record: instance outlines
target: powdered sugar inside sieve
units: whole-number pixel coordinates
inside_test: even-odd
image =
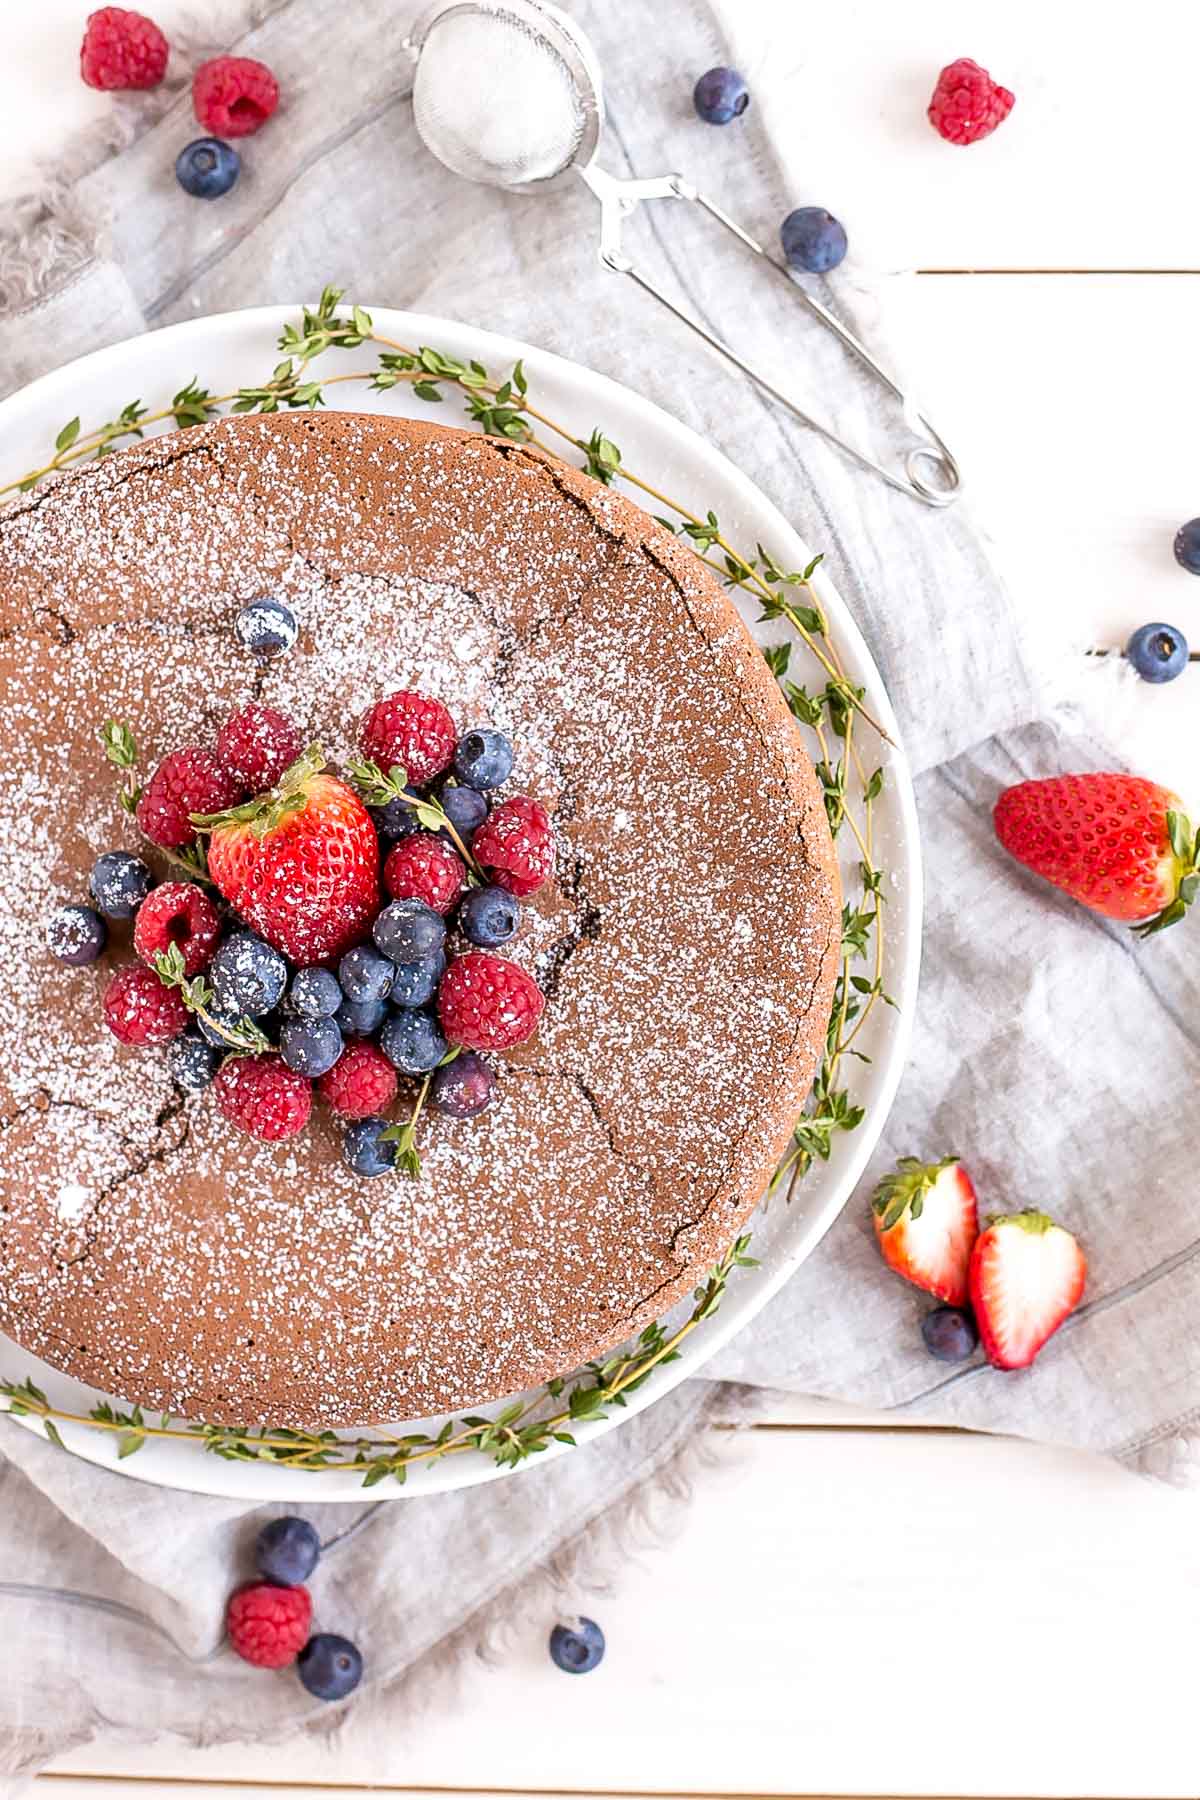
[[[552,178],[570,166],[579,151],[587,119],[587,99],[571,69],[548,38],[508,12],[484,10],[462,5],[434,20],[421,46],[413,87],[414,122],[426,146],[450,170],[474,182],[513,188]]]

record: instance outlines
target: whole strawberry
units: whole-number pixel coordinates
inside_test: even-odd
[[[1176,795],[1147,779],[1122,773],[1087,773],[1024,782],[1004,791],[994,807],[994,826],[1000,842],[1019,862],[1091,909],[1109,918],[1136,925],[1140,936],[1156,932],[1180,920],[1200,889],[1200,835],[1194,831]]]
[[[544,996],[529,975],[515,963],[485,952],[471,952],[452,959],[438,992],[438,1012],[447,1041],[478,1051],[499,1051],[526,1041],[535,1031],[544,1006]]]
[[[325,961],[364,939],[379,908],[378,842],[373,822],[359,798],[338,779],[323,772],[325,759],[320,746],[312,746],[287,772],[276,789],[254,801],[193,821],[209,832],[208,867],[211,879],[242,919],[275,948],[303,967]]]
[[[421,788],[451,764],[457,743],[457,731],[450,713],[440,701],[412,690],[401,690],[385,697],[366,712],[359,728],[359,741],[364,757],[378,764],[385,773],[396,767],[404,768],[406,781]]]
[[[1075,1237],[1038,1210],[1028,1210],[990,1220],[974,1246],[969,1274],[970,1295],[984,1350],[995,1367],[1010,1370],[1027,1367],[1080,1301],[1086,1278],[1086,1259]]]
[[[871,1201],[879,1250],[891,1267],[909,1281],[954,1307],[962,1306],[967,1299],[969,1262],[978,1231],[976,1194],[972,1182],[956,1156],[930,1165],[911,1157],[901,1158],[895,1170],[881,1180]]]
[[[994,82],[986,70],[971,59],[963,57],[948,65],[941,71],[927,110],[930,123],[947,142],[962,146],[970,145],[989,135],[1006,119],[1014,104],[1015,97],[1011,91]]]
[[[491,882],[519,898],[525,898],[535,892],[553,873],[555,858],[554,842],[548,814],[536,800],[518,794],[500,803],[479,828],[472,841],[472,852]]]

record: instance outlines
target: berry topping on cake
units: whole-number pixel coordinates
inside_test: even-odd
[[[422,787],[449,766],[455,753],[457,734],[451,715],[442,702],[409,689],[391,694],[375,704],[362,719],[358,741],[364,757],[378,764],[384,772],[401,767],[408,781]]]
[[[358,1119],[385,1112],[397,1095],[398,1081],[394,1067],[373,1043],[360,1042],[347,1045],[339,1059],[318,1084],[318,1093],[334,1112],[348,1119]]]
[[[344,996],[353,1003],[381,1001],[387,998],[391,990],[395,969],[391,961],[371,946],[361,945],[347,952],[340,960],[338,966],[338,982]]]
[[[930,123],[945,140],[955,145],[970,145],[989,135],[1006,119],[1013,106],[1015,97],[1012,92],[993,81],[987,71],[971,59],[963,57],[942,69],[927,110]]]
[[[371,1037],[379,1030],[386,1013],[386,1002],[382,1000],[358,1001],[343,1000],[337,1011],[335,1018],[344,1038],[354,1039]]]
[[[218,759],[241,790],[257,794],[275,785],[301,754],[303,746],[299,732],[289,719],[275,709],[252,702],[230,717],[218,733],[216,747]]]
[[[384,1117],[371,1116],[355,1121],[347,1127],[343,1140],[343,1153],[348,1166],[358,1175],[368,1178],[376,1178],[392,1172],[396,1166],[397,1148],[395,1140],[385,1135],[390,1129],[388,1122]]]
[[[482,1051],[499,1051],[527,1041],[536,1029],[546,1001],[533,979],[516,964],[485,952],[471,952],[452,960],[439,990],[438,1007],[442,1028],[449,1042]]]
[[[907,1280],[953,1306],[962,1306],[967,1300],[967,1274],[972,1249],[978,1232],[977,1205],[974,1186],[956,1156],[929,1165],[907,1156],[877,1186],[872,1203],[877,1240],[886,1263]]]
[[[80,73],[85,84],[99,90],[141,90],[153,88],[161,82],[166,70],[169,54],[168,42],[160,28],[147,17],[134,11],[117,7],[103,7],[88,17],[80,53]]]
[[[220,815],[201,817],[197,822],[209,829],[208,868],[213,882],[246,923],[294,962],[315,963],[339,954],[367,935],[379,901],[377,836],[364,805],[348,787],[324,771],[324,753],[315,746],[296,762],[271,794]]]
[[[471,852],[492,882],[521,899],[533,894],[553,873],[555,858],[553,835],[548,815],[536,800],[518,794],[504,801],[494,809],[475,835]]]
[[[214,58],[201,64],[193,76],[192,94],[195,117],[206,131],[220,138],[238,138],[256,133],[276,111],[279,99],[278,84],[270,69],[257,59],[225,55]]]
[[[299,1585],[287,1587],[264,1581],[246,1584],[233,1593],[227,1607],[226,1626],[230,1647],[244,1660],[260,1668],[280,1669],[294,1662],[308,1640],[312,1614],[311,1598],[306,1588]]]
[[[500,886],[488,886],[471,890],[463,901],[458,917],[458,925],[464,936],[474,945],[483,949],[493,949],[512,938],[520,922],[520,905],[516,897]]]
[[[403,1008],[424,1007],[432,1001],[447,967],[447,958],[440,948],[422,958],[395,964],[390,997],[393,1006]]]
[[[502,732],[489,728],[478,728],[466,733],[459,741],[454,752],[453,769],[458,782],[473,790],[485,791],[500,787],[512,772],[514,757],[512,744]]]
[[[255,1544],[255,1559],[258,1570],[263,1579],[281,1587],[295,1587],[304,1583],[316,1568],[321,1552],[320,1538],[315,1528],[307,1520],[294,1516],[284,1516],[270,1521],[261,1529]]]
[[[438,798],[446,818],[462,840],[469,845],[470,838],[488,816],[488,805],[484,794],[470,787],[447,783],[440,791]]]
[[[466,880],[466,872],[462,860],[451,844],[444,839],[421,833],[406,838],[391,848],[384,865],[384,884],[389,895],[396,900],[417,899],[439,914],[447,914],[462,893]]]
[[[300,1653],[297,1664],[297,1672],[302,1685],[315,1697],[324,1701],[334,1702],[345,1698],[359,1685],[363,1671],[363,1658],[357,1647],[345,1637],[331,1633],[319,1633],[311,1637]]]
[[[1094,911],[1112,919],[1137,925],[1139,935],[1148,935],[1181,920],[1200,888],[1200,831],[1194,831],[1177,796],[1149,780],[1124,773],[1086,773],[1023,782],[1004,791],[995,805],[994,824],[998,840],[1017,861]]]
[[[392,901],[378,914],[373,927],[373,938],[376,946],[386,957],[396,962],[417,960],[441,949],[445,941],[446,927],[444,919],[423,901],[414,898]]]
[[[141,830],[154,843],[163,848],[178,848],[195,843],[196,831],[190,815],[214,813],[237,803],[243,790],[220,763],[214,752],[202,747],[191,747],[168,754],[150,777],[137,803],[136,816]]]
[[[137,914],[133,937],[134,948],[143,962],[153,967],[158,956],[177,944],[183,958],[184,974],[192,977],[208,966],[212,959],[219,939],[221,924],[217,909],[207,895],[195,884],[173,881],[159,886],[144,901]]]
[[[178,155],[175,166],[176,179],[183,191],[193,197],[210,200],[222,197],[234,187],[240,173],[241,162],[238,152],[231,146],[214,137],[204,137],[189,143]]]
[[[233,1056],[224,1063],[213,1084],[218,1106],[228,1120],[252,1137],[265,1141],[277,1141],[295,1136],[304,1129],[310,1116],[312,1088],[310,1080],[288,1068],[279,1055],[270,1054],[255,1057]]]
[[[210,979],[219,1007],[234,1014],[255,1018],[265,1015],[278,1005],[283,996],[288,981],[288,967],[282,955],[255,935],[245,931],[232,933],[221,945],[212,962]]]
[[[189,1032],[171,1042],[168,1052],[168,1066],[172,1077],[187,1093],[199,1093],[210,1085],[216,1073],[219,1061],[217,1050],[201,1037]]]
[[[990,1220],[975,1246],[970,1265],[970,1294],[984,1349],[994,1367],[1009,1370],[1027,1367],[1078,1304],[1086,1281],[1086,1259],[1075,1237],[1038,1210],[1028,1210]]]
[[[65,966],[80,967],[95,961],[105,948],[108,934],[104,919],[95,909],[82,905],[68,905],[60,908],[52,917],[47,932],[47,942],[52,954]]]
[[[330,1071],[342,1053],[343,1039],[338,1025],[333,1018],[293,1019],[284,1020],[280,1030],[280,1055],[289,1068],[311,1079],[317,1079]]]
[[[265,661],[275,658],[294,647],[299,635],[298,623],[291,609],[282,603],[269,597],[261,597],[245,605],[237,615],[234,628],[239,642],[254,656]]]
[[[486,1109],[492,1098],[496,1077],[490,1066],[473,1051],[463,1050],[451,1061],[438,1068],[433,1077],[429,1095],[429,1104],[444,1115],[459,1119],[470,1119]]]
[[[390,1013],[381,1029],[379,1043],[384,1056],[402,1073],[415,1076],[427,1074],[436,1067],[447,1053],[449,1045],[432,1013],[414,1009],[397,1009]]]
[[[121,920],[132,918],[153,885],[152,871],[143,860],[126,851],[110,851],[102,854],[94,864],[89,877],[89,890],[99,909],[107,918]]]
[[[139,963],[125,966],[117,971],[106,990],[103,1005],[105,1023],[117,1039],[126,1045],[139,1046],[163,1044],[180,1035],[187,1025],[188,1013],[181,995],[161,982],[155,972]]]

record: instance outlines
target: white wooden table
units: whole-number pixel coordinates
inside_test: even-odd
[[[1196,1795],[1200,1780],[1194,1713],[1200,1561],[1197,1499],[1157,1489],[1088,1459],[1001,1440],[888,1426],[796,1404],[739,1441],[728,1470],[705,1484],[673,1547],[634,1563],[610,1598],[593,1601],[611,1646],[603,1668],[582,1682],[566,1679],[547,1662],[544,1625],[521,1635],[501,1668],[468,1667],[460,1690],[418,1719],[398,1717],[386,1741],[274,1749],[89,1748],[45,1777],[47,1800],[93,1800],[115,1781],[150,1799],[200,1781],[215,1795],[377,1785],[416,1793],[817,1795]],[[1023,0],[924,0],[914,8],[867,0],[800,8],[793,0],[729,0],[742,67],[789,70],[789,103],[772,122],[797,170],[796,201],[826,204],[847,222],[855,253],[879,268],[920,272],[891,286],[886,305],[925,406],[959,456],[1003,567],[1030,615],[1082,644],[1120,642],[1135,624],[1163,617],[1200,642],[1200,591],[1170,557],[1175,525],[1200,512],[1195,343],[1200,261],[1190,186],[1200,130],[1195,94],[1200,15],[1172,0],[1147,0],[1120,16]],[[21,187],[33,159],[108,103],[78,84],[75,58],[87,0],[45,0],[36,8],[5,7],[8,120],[0,195]],[[1127,731],[1130,760],[1200,799],[1200,666],[1170,688],[1138,690]],[[941,146],[922,119],[935,71],[970,53],[1018,94],[1013,117],[988,144],[964,151]],[[167,27],[186,10],[179,0],[155,0],[154,15]],[[224,0],[205,5],[218,39]]]

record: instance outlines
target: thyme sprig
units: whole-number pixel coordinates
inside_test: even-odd
[[[402,765],[394,764],[385,771],[373,760],[353,758],[345,766],[352,785],[367,806],[381,809],[395,801],[412,810],[418,822],[425,830],[436,833],[443,832],[449,837],[466,865],[471,876],[480,881],[484,879],[482,869],[438,800],[433,795],[421,795],[409,790],[407,771]]]
[[[39,1418],[50,1441],[65,1449],[58,1427],[62,1423],[89,1427],[116,1437],[119,1458],[130,1457],[154,1439],[200,1442],[206,1452],[230,1461],[263,1463],[316,1472],[355,1470],[366,1489],[388,1479],[403,1485],[411,1468],[472,1451],[483,1454],[502,1467],[513,1467],[546,1450],[554,1442],[574,1447],[573,1425],[603,1419],[662,1366],[677,1359],[682,1343],[718,1310],[734,1271],[758,1266],[749,1253],[749,1235],[741,1235],[694,1291],[692,1310],[685,1321],[670,1331],[659,1321],[647,1327],[631,1347],[600,1363],[591,1363],[574,1378],[549,1382],[541,1395],[509,1404],[495,1419],[476,1414],[447,1420],[436,1433],[392,1434],[377,1428],[356,1437],[275,1427],[249,1428],[177,1421],[166,1414],[152,1424],[139,1407],[126,1412],[103,1402],[85,1414],[55,1407],[29,1377],[19,1383],[0,1381],[0,1391],[13,1415]]]
[[[118,796],[122,809],[133,816],[143,792],[137,773],[138,753],[135,737],[130,727],[125,723],[109,719],[104,721],[99,733],[107,761],[121,772],[122,778]],[[152,850],[165,861],[181,870],[189,879],[210,884],[203,846],[198,842],[174,850],[155,843]]]
[[[201,1021],[234,1054],[257,1055],[267,1053],[274,1047],[266,1033],[247,1015],[231,1023],[212,1010],[213,990],[202,976],[187,978],[182,951],[178,943],[171,943],[166,951],[157,953],[154,962],[155,971],[165,986],[178,989],[187,1010]]]

